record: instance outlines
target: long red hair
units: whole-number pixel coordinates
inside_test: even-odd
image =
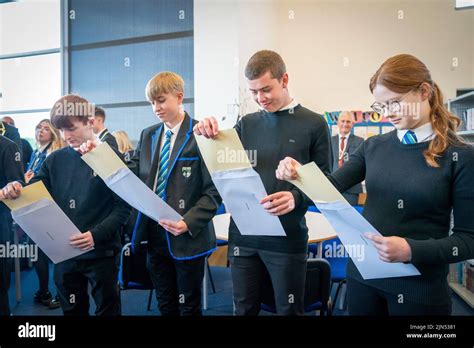
[[[430,72],[424,63],[412,55],[404,54],[399,54],[388,59],[383,63],[372,77],[369,86],[372,93],[377,84],[381,84],[393,92],[404,94],[419,87],[426,82],[430,87],[429,103],[431,108],[430,119],[435,136],[424,153],[427,164],[432,167],[438,167],[437,158],[441,157],[449,146],[464,144],[465,142],[458,136],[456,132],[461,122],[457,116],[447,110],[444,104],[443,95],[438,85],[432,80]]]

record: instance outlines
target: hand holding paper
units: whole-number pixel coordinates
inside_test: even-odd
[[[205,118],[199,122],[194,126],[193,130],[196,135],[201,135],[205,137],[206,138],[211,138],[213,139],[218,136],[219,132],[218,128],[218,124],[215,118],[213,117],[208,117],[210,118]]]
[[[16,181],[14,182],[9,183],[2,189],[1,194],[2,192],[1,197],[2,200],[6,199],[13,200],[18,198],[21,194],[22,190],[22,185],[18,182]]]
[[[372,279],[420,275],[419,271],[411,264],[398,263],[407,254],[399,237],[384,237],[360,214],[349,204],[330,182],[313,161],[296,169],[298,176],[296,180],[289,180],[310,198],[335,229],[341,241],[352,260],[364,279]],[[356,257],[350,252],[354,250],[361,250],[362,247],[364,258]],[[391,254],[382,254],[382,260],[379,255],[379,250],[385,250],[389,242]],[[366,237],[370,233],[371,238]]]
[[[407,262],[411,261],[411,249],[407,241],[403,238],[395,236],[384,237],[376,234],[366,233],[365,237],[371,241],[377,250],[379,254],[380,259],[386,262]]]
[[[81,157],[104,181],[107,186],[115,193],[130,205],[157,222],[162,219],[172,220],[176,222],[182,220],[181,214],[179,214],[165,202],[160,198],[135,175],[127,167],[107,143],[103,143],[92,151]]]
[[[93,248],[93,246],[83,250],[73,247],[70,243],[70,237],[82,234],[66,215],[54,201],[42,182],[37,182],[22,189],[19,198],[12,200],[8,199],[3,202],[12,210],[12,217],[17,223],[55,264],[69,259],[85,253]]]
[[[284,159],[280,161],[279,165],[276,171],[276,175],[277,179],[282,180],[294,180],[298,178],[297,168],[301,166],[299,162],[294,159],[290,157],[285,157]]]
[[[235,129],[221,130],[214,141],[201,136],[196,136],[196,140],[205,163],[211,175],[213,181],[241,234],[249,235],[286,236],[280,221],[276,216],[272,216],[260,203],[267,194],[260,176],[253,169]]]

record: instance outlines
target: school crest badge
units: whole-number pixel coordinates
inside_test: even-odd
[[[192,173],[191,168],[192,167],[182,167],[182,175],[187,178],[191,176]]]

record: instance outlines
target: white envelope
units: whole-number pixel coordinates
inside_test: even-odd
[[[377,235],[381,235],[357,210],[345,202],[327,203],[315,203],[317,207],[330,223],[336,231],[338,236],[352,260],[364,279],[376,279],[420,275],[420,273],[414,265],[402,263],[391,263],[380,260],[377,250],[370,241],[363,234],[369,232]]]
[[[278,218],[267,212],[259,202],[263,198],[268,195],[266,191],[259,175],[251,168],[244,168],[215,172],[210,175],[215,185],[226,204],[226,209],[229,211],[239,230],[242,235],[279,236],[287,236]]]
[[[299,175],[298,179],[290,181],[306,194],[315,204],[316,206],[333,227],[347,252],[364,279],[373,279],[408,276],[415,276],[420,274],[416,267],[411,264],[399,263],[390,263],[380,260],[376,249],[373,245],[371,241],[365,238],[364,234],[368,232],[381,235],[364,217],[349,204],[331,183],[315,163],[311,162],[296,169]]]
[[[111,175],[107,178],[104,181],[108,187],[131,206],[157,222],[160,220],[165,219],[173,221],[178,221],[182,220],[182,216],[179,214],[164,201],[160,198],[133,173],[127,168],[119,168],[117,172]]]
[[[51,260],[55,264],[83,254],[93,249],[82,251],[70,245],[70,237],[81,232],[77,228],[55,202],[45,198],[20,208],[12,211],[12,217],[16,222]]]

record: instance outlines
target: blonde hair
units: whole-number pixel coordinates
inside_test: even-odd
[[[59,130],[53,126],[53,125],[49,119],[43,119],[38,123],[36,127],[43,123],[47,124],[51,131],[52,137],[51,144],[47,150],[47,154],[49,154],[53,152],[66,146],[66,145],[60,134]],[[39,147],[39,145],[37,142],[37,146]]]
[[[432,80],[430,72],[424,63],[412,55],[404,54],[399,54],[388,59],[383,63],[372,77],[369,86],[372,93],[377,84],[381,84],[390,90],[399,93],[407,93],[420,87],[424,83],[428,84],[430,88],[429,104],[431,108],[430,115],[430,119],[435,135],[434,139],[430,142],[429,147],[423,154],[428,165],[432,167],[440,167],[436,159],[442,156],[449,146],[465,144],[465,142],[457,135],[456,131],[460,123],[460,119],[455,115],[447,110],[444,104],[442,92],[437,84]]]
[[[149,101],[155,100],[162,94],[175,92],[180,93],[178,92],[184,93],[184,81],[181,76],[175,73],[171,72],[161,72],[148,81],[145,91],[148,102]]]
[[[115,131],[112,133],[117,141],[119,152],[123,154],[129,151],[130,151],[134,150],[130,140],[127,133],[126,132],[122,130],[117,130],[119,131]]]

